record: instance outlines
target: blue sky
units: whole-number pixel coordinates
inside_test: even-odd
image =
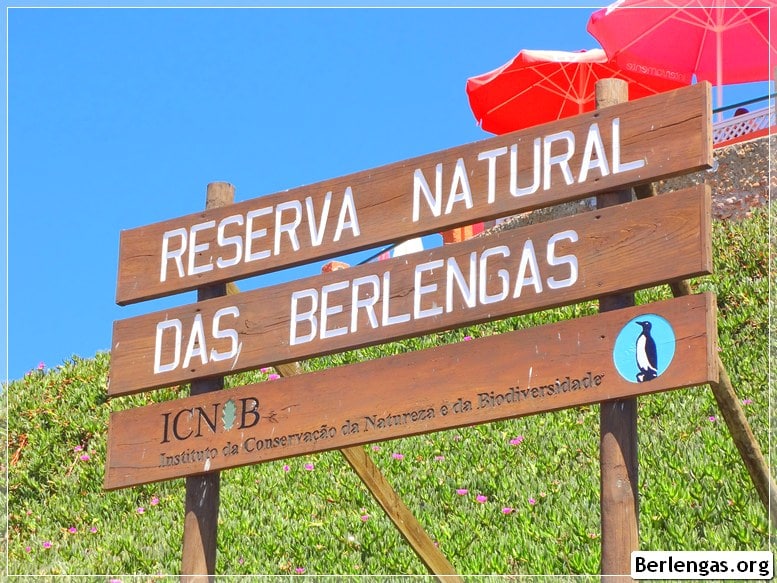
[[[3,378],[18,379],[41,362],[53,368],[75,355],[86,358],[110,347],[112,321],[194,301],[193,293],[119,308],[114,304],[120,231],[199,211],[203,206],[208,182],[231,181],[241,201],[489,137],[475,123],[463,89],[467,78],[500,66],[523,48],[573,50],[599,46],[584,29],[594,4],[565,2],[561,8],[319,9],[169,9],[9,8],[2,16],[7,29],[7,166],[7,187],[2,242],[8,278],[0,297],[7,306],[7,334],[1,341]],[[321,262],[309,267],[239,282],[241,290],[318,272]],[[766,94],[770,87],[765,83],[755,87],[725,89],[725,103]]]

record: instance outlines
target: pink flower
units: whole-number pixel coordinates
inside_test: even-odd
[[[468,341],[472,340],[472,336],[468,335],[466,337],[465,335],[463,339],[464,341]]]
[[[404,459],[404,455],[400,453],[395,453],[397,452],[393,453],[392,454],[392,458],[397,460],[401,460]]]
[[[82,454],[79,459],[82,461],[88,461],[90,460],[90,456],[89,455],[85,453],[86,454]]]
[[[508,441],[510,444],[516,446],[520,444],[524,441],[524,436],[520,435]]]
[[[445,460],[445,456],[441,455],[438,455],[434,457],[435,462],[436,461],[443,461]]]
[[[263,367],[259,369],[261,373],[266,374],[270,373],[272,370],[272,368],[270,367]]]
[[[30,546],[26,546],[25,549],[26,552],[29,553],[31,552],[31,548]]]
[[[289,472],[290,470],[290,468],[288,464],[284,464],[282,468],[284,472]]]
[[[746,398],[747,399],[743,399],[742,402],[743,405],[749,405],[753,403],[752,399]]]
[[[155,506],[159,504],[159,499],[157,496],[153,496],[151,499],[150,504],[151,506]]]
[[[138,507],[136,510],[137,513],[139,514],[143,514],[145,511],[144,507]]]
[[[514,509],[510,507],[503,507],[502,509],[502,513],[506,515],[508,515],[512,513]]]
[[[381,449],[381,447],[373,444],[372,449],[375,452],[379,452]]]
[[[75,452],[79,452],[83,450],[83,447],[80,445],[78,445],[74,447],[73,451]]]
[[[712,415],[708,417],[708,420],[711,422],[716,422],[717,420],[716,416]]]
[[[272,373],[268,375],[268,380],[276,380],[280,379],[280,375],[276,373]]]
[[[295,569],[295,573],[300,575],[305,573],[306,569],[302,567],[298,567],[296,568]]]
[[[314,470],[314,464],[310,463],[306,463],[304,466],[304,468],[305,470],[310,471]]]
[[[476,497],[476,501],[481,504],[487,502],[488,499],[487,496],[481,495],[479,495]]]
[[[75,527],[70,527],[68,530],[68,532],[72,534],[76,534],[77,532],[77,528]]]
[[[536,500],[532,497],[531,496],[528,500],[528,501],[530,505],[534,505],[536,504]]]
[[[45,365],[43,361],[39,362],[39,363],[37,367],[37,370],[42,371],[45,369]]]
[[[366,522],[368,521],[370,517],[368,514],[364,514],[363,516],[362,514],[360,518],[362,522]]]
[[[239,557],[238,562],[238,563],[242,565],[244,563],[244,559],[243,557]]]
[[[469,490],[462,488],[459,489],[457,489],[456,492],[459,496],[463,496],[467,494]]]
[[[48,549],[52,547],[52,543],[49,541],[45,541],[41,544],[44,549]]]
[[[97,533],[98,531],[97,527],[95,526],[93,526],[90,528],[90,532],[93,533]]]

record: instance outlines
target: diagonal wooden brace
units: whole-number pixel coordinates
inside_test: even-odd
[[[769,472],[767,463],[750,427],[730,378],[720,357],[718,355],[719,382],[710,384],[718,406],[757,492],[769,515],[772,526],[777,528],[777,487]],[[679,281],[671,284],[671,291],[675,297],[691,295],[692,291],[688,281]],[[647,184],[634,188],[637,198],[645,198],[657,195],[655,185]]]
[[[454,568],[433,542],[421,525],[383,475],[362,446],[355,446],[339,450],[412,548],[432,574],[445,583],[463,583]],[[281,376],[286,377],[303,374],[299,362],[275,365],[276,370]],[[240,293],[235,283],[228,283],[227,295]]]

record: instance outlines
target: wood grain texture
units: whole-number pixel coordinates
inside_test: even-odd
[[[192,379],[296,361],[305,358],[510,316],[711,272],[710,197],[705,187],[700,187],[531,226],[410,255],[127,319],[114,322],[111,366],[108,394],[114,396],[185,382]],[[240,347],[235,358],[203,362],[202,356],[186,360],[182,354],[190,343],[191,331],[198,321],[205,336],[210,336],[215,315],[229,309],[240,317],[224,316],[219,323],[236,331]],[[321,305],[324,289],[338,289],[327,296],[332,311],[324,324],[319,310],[319,334],[307,342],[299,342],[300,335],[311,331],[312,324],[300,321],[292,338],[292,298],[295,291],[316,290]],[[556,234],[572,230],[577,234],[578,241],[558,240],[553,256],[558,259],[574,254],[578,265],[577,279],[570,286],[551,289],[550,278],[571,280],[569,264],[549,265],[548,241]],[[517,298],[514,292],[528,244],[533,246],[541,288],[523,285]],[[368,309],[356,309],[355,330],[352,318],[354,280],[371,277],[381,284],[359,286],[358,302],[371,293],[378,298],[373,322]],[[478,290],[468,305],[458,285],[448,280],[447,267],[451,260],[460,266],[466,282],[471,275]],[[175,351],[172,327],[162,332],[158,356],[155,351],[158,326],[174,320],[181,322],[181,347]],[[207,339],[204,354],[214,350],[222,354],[239,345],[231,339]],[[172,365],[178,357],[178,367],[155,373],[155,362]],[[484,303],[479,289],[492,298],[505,291],[503,300]],[[416,280],[417,265],[438,265],[437,269],[423,271]],[[313,299],[297,301],[298,312],[312,305]],[[343,333],[321,339],[323,328]],[[405,314],[410,315],[403,323],[391,320]],[[468,268],[471,257],[476,259],[475,269]],[[449,302],[445,289],[452,288]]]
[[[193,289],[207,284],[247,277],[404,239],[589,196],[603,190],[657,180],[709,167],[712,162],[711,117],[709,83],[700,84],[566,119],[302,187],[241,202],[224,209],[213,209],[121,232],[116,302],[122,305]],[[422,173],[431,191],[436,189],[436,169],[440,168],[441,211],[437,217],[423,203],[414,221],[413,206],[416,170]],[[601,151],[596,146],[587,160],[607,159],[607,173],[594,164],[586,176],[581,175],[587,143],[594,125],[601,139]],[[183,230],[168,240],[167,252],[182,247],[182,232],[188,232],[186,255],[182,257],[183,276],[171,260],[163,261],[163,234]],[[358,220],[360,233],[346,227],[336,238],[336,225],[343,216],[343,200],[349,188],[353,198],[353,214]],[[510,194],[511,174],[517,176],[516,184],[519,188],[533,185],[535,160],[539,160],[541,186],[533,193],[516,196]],[[267,251],[267,258],[246,260],[247,223],[252,212],[253,251]],[[546,177],[545,162],[568,151],[570,176],[565,179],[561,164],[549,164]],[[279,225],[294,221],[298,215],[300,222],[296,230],[297,246]],[[619,143],[622,172],[617,172],[613,144]],[[224,241],[235,236],[244,239],[240,250]],[[511,171],[511,146],[516,146],[516,172]],[[644,160],[643,167],[626,170],[628,162]],[[619,141],[613,138],[613,122],[619,119]],[[564,139],[573,135],[574,151],[569,150]],[[331,193],[328,212],[324,212],[327,193]],[[539,140],[538,157],[534,153],[535,140]],[[192,235],[192,225],[203,227]],[[316,220],[306,218],[312,209]],[[163,263],[165,267],[165,280],[161,282]],[[469,190],[471,201],[461,194]]]
[[[631,552],[639,549],[639,522],[637,414],[638,406],[636,396],[604,402],[600,406],[600,487],[601,531],[601,575],[616,576],[614,583],[625,583],[629,573]],[[624,80],[608,79],[596,83],[596,95],[597,109],[628,101],[628,86]],[[602,193],[596,197],[596,207],[600,209],[630,202],[634,196],[633,190],[629,188]],[[630,292],[599,297],[599,309],[602,313],[635,305],[634,294]]]
[[[217,537],[220,496],[220,476],[217,472],[206,475],[186,477],[185,509],[182,548],[181,577],[182,583],[193,583],[202,582],[206,575],[209,582],[214,581],[217,551]],[[206,190],[206,209],[224,207],[233,203],[235,190],[233,185],[225,182],[208,183]],[[223,389],[223,377],[213,377],[192,381],[190,389],[191,395],[199,395]],[[226,295],[226,283],[216,283],[197,290],[197,300],[201,301]]]
[[[111,489],[262,462],[481,423],[716,381],[715,298],[709,293],[655,303],[469,341],[163,403],[112,413],[109,425],[108,452],[104,487]],[[674,356],[665,371],[651,381],[639,383],[624,378],[617,370],[612,356],[618,333],[634,318],[654,313],[670,322],[676,339]]]

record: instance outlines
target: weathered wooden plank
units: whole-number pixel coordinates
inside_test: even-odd
[[[715,299],[710,293],[671,300],[370,361],[199,396],[111,413],[104,488],[117,488],[429,432],[716,381],[715,349]],[[657,377],[637,383],[638,371],[634,349],[642,321],[651,321],[658,354]]]
[[[251,369],[505,317],[711,272],[710,199],[705,186],[698,187],[628,204],[560,219],[432,250],[145,315],[114,322],[109,394],[113,396],[184,382],[196,378]]]
[[[209,210],[121,232],[116,302],[121,305],[197,288],[214,282],[234,280],[419,235],[585,197],[602,190],[656,180],[709,167],[712,162],[710,95],[708,83],[701,84],[403,161],[232,205],[228,208]]]

